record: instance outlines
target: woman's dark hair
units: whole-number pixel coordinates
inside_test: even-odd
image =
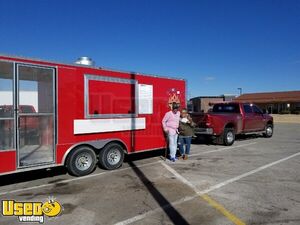
[[[182,110],[180,111],[184,112],[188,113],[188,112],[187,108],[182,108]]]
[[[172,102],[172,110],[177,109],[179,109],[179,104],[175,102]]]

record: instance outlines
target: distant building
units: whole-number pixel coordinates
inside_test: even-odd
[[[201,96],[195,97],[190,99],[188,103],[188,110],[192,112],[208,112],[209,108],[210,110],[214,104],[226,101],[231,101],[237,96],[233,95],[225,94],[224,95],[216,96]]]
[[[295,113],[299,114],[300,112],[300,91],[286,91],[284,92],[275,92],[255,93],[243,94],[240,96],[234,99],[234,101],[236,101],[246,103],[253,103],[264,109],[268,110],[269,113],[277,114],[278,113]]]

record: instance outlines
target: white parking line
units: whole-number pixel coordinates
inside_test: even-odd
[[[196,188],[192,183],[187,180],[176,171],[172,168],[163,162],[161,162],[163,166],[177,178],[182,182],[187,185],[191,188],[196,192],[196,195],[192,196],[185,197],[178,200],[162,207],[161,208],[157,208],[155,209],[131,218],[125,220],[117,223],[114,225],[123,225],[130,224],[134,222],[138,221],[156,213],[161,212],[165,209],[191,200],[197,197],[218,189],[227,185],[254,174],[273,166],[282,162],[283,162],[300,155],[300,152],[294,154],[289,156],[273,162],[257,168],[248,172],[242,174],[220,183],[212,186],[209,188],[201,191]]]
[[[169,166],[164,163],[161,164],[178,179],[183,183],[190,187],[196,194],[206,201],[207,201],[210,203],[214,202],[213,203],[214,207],[223,209],[219,211],[222,213],[222,214],[235,224],[238,225],[245,225],[245,223],[238,218],[238,217],[231,213],[218,203],[210,198],[210,197],[206,195],[204,195],[212,190],[208,189],[205,189],[206,193],[204,193],[198,189],[195,185],[190,182],[185,178],[181,175],[175,170]]]
[[[158,213],[172,206],[175,206],[188,201],[195,199],[199,195],[194,195],[190,196],[184,197],[178,200],[171,203],[172,204],[165,205],[160,208],[157,208],[155,209],[136,216],[120,222],[119,222],[114,225],[125,225],[130,224],[145,218],[148,216],[152,215],[156,213]]]

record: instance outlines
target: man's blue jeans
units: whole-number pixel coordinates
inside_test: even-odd
[[[181,155],[186,155],[190,154],[190,149],[192,137],[190,136],[179,136],[178,140],[179,148]],[[184,148],[185,145],[185,150]]]

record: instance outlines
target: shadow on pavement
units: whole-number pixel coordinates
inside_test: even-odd
[[[49,177],[55,177],[61,175],[67,174],[67,171],[65,167],[53,167],[50,169],[45,169],[35,170],[6,175],[2,175],[0,181],[0,186],[8,185],[13,184],[37,180]],[[158,150],[148,151],[135,154],[125,155],[124,162],[130,165],[133,161],[137,161],[155,157],[161,157],[164,161],[166,154],[166,149],[160,149]],[[209,138],[205,137],[200,137],[196,139],[193,139],[192,144],[203,145],[216,145]],[[263,137],[260,135],[253,134],[249,135],[239,135],[235,138],[237,142],[259,138]]]
[[[128,163],[132,169],[144,185],[155,200],[173,223],[174,224],[187,225],[189,224],[184,218],[170,203],[160,192],[153,184],[145,175],[134,163],[135,162],[130,161]]]
[[[165,155],[165,149],[161,149],[157,150],[149,151],[138,153],[133,154],[125,155],[124,162],[136,161],[143,160],[148,158],[159,157],[157,156],[164,157]]]
[[[52,177],[57,177],[61,175],[67,174],[67,171],[65,167],[54,167],[47,169],[31,170],[33,171],[19,172],[14,174],[2,175],[0,181],[0,186],[2,186],[20,183],[36,180]],[[137,161],[160,156],[163,159],[165,152],[164,148],[160,150],[150,151],[146,152],[129,155],[125,155],[124,163],[125,162]]]
[[[42,179],[49,177],[53,177],[65,174],[67,173],[66,169],[63,167],[54,167],[50,169],[44,169],[29,171],[6,175],[1,176],[0,182],[0,186],[8,185],[13,184],[25,182]]]
[[[253,139],[264,138],[263,135],[257,134],[240,134],[236,136],[236,141],[242,141],[249,140]]]
[[[199,136],[196,138],[192,139],[192,144],[201,145],[221,145],[223,144],[218,144],[214,142],[215,138],[213,137],[202,135],[203,136]],[[236,141],[239,142],[240,142],[248,140],[254,140],[259,138],[263,138],[263,136],[259,134],[238,134],[240,135],[236,135]]]

